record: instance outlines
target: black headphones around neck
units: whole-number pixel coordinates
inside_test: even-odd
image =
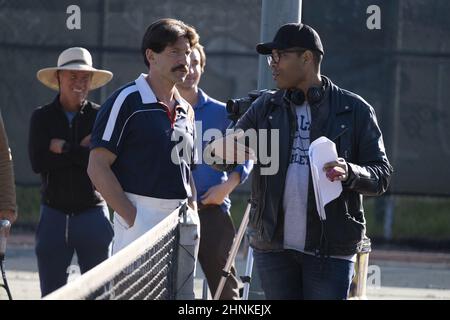
[[[318,103],[323,99],[325,92],[326,84],[324,80],[322,80],[322,86],[314,86],[309,88],[307,92],[305,98],[305,93],[299,89],[291,89],[286,91],[285,96],[287,100],[295,105],[301,105],[307,100],[310,106],[314,105]]]

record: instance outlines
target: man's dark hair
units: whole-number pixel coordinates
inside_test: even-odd
[[[191,48],[197,44],[199,40],[199,36],[194,28],[179,20],[167,18],[156,21],[149,26],[146,31],[143,38],[141,48],[141,52],[144,58],[144,61],[147,67],[149,67],[149,63],[146,57],[146,50],[149,49],[157,53],[161,52],[169,45],[173,45],[180,37],[184,37],[189,41]]]
[[[323,57],[323,55],[319,52],[320,51],[312,50],[314,65],[315,63],[316,70],[319,70]]]

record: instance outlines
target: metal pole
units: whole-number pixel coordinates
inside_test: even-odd
[[[207,280],[206,278],[204,279],[203,280],[202,296],[202,300],[208,300],[208,289],[209,291]]]
[[[196,269],[196,264],[198,253],[200,238],[200,223],[198,213],[188,208],[187,203],[184,203],[180,209],[180,216],[181,218],[179,227],[178,260],[178,265],[175,282],[176,286],[176,290],[175,300],[195,300],[194,285],[194,277]]]
[[[244,288],[242,300],[248,300],[250,286],[251,278],[253,267],[253,249],[250,247],[248,251],[247,257],[246,268],[245,274],[247,278],[244,284]]]
[[[105,50],[107,34],[109,28],[107,16],[109,12],[109,0],[104,0],[99,3],[99,11],[100,15],[99,24],[100,29],[99,34],[99,43],[100,51],[98,56],[99,58],[98,63],[98,68],[105,69]],[[100,88],[99,95],[99,104],[102,104],[106,99],[106,89],[104,88]]]
[[[230,273],[231,268],[236,256],[241,242],[247,227],[249,219],[249,215],[251,204],[249,203],[246,208],[242,221],[237,234],[234,240],[225,268],[223,269],[223,273],[217,289],[214,295],[214,300],[219,300],[220,297],[227,279]]]
[[[2,287],[6,290],[9,300],[12,300],[11,292],[10,291],[5,272],[3,263],[4,261],[6,251],[6,247],[7,239],[9,235],[11,224],[9,220],[0,220],[0,270],[3,281],[3,284],[0,285],[0,287]]]
[[[261,21],[260,42],[265,42],[272,41],[278,29],[283,25],[287,23],[297,22],[301,22],[302,4],[302,0],[285,0],[281,1],[277,0],[262,0]],[[271,72],[267,64],[266,57],[260,55],[259,60],[258,85],[258,89],[272,89],[276,87],[272,77]],[[255,293],[255,289],[260,292],[262,292],[258,277],[252,278],[253,264],[253,252],[250,247],[248,254],[246,270],[246,276],[252,279],[252,292]],[[250,282],[244,284],[244,292],[243,297],[246,301],[249,295],[250,287]],[[257,298],[255,294],[251,298],[255,299]]]
[[[387,240],[392,240],[393,231],[392,233],[393,226],[395,207],[395,200],[393,195],[389,195],[385,197],[384,201],[385,207],[384,228],[384,238]]]
[[[292,22],[301,22],[301,16],[302,0],[285,0],[281,1],[277,0],[262,0],[261,26],[260,39],[261,42],[265,42],[272,41],[277,30],[284,24]],[[272,78],[270,70],[268,67],[265,57],[259,56],[259,63],[258,89],[269,89],[276,88]]]
[[[0,260],[0,271],[2,276],[3,282],[3,283],[0,287],[2,287],[6,290],[9,300],[13,300],[12,297],[7,280],[4,268],[3,261],[4,260]]]
[[[394,166],[398,163],[399,155],[398,150],[399,144],[398,146],[399,137],[398,124],[400,124],[401,88],[402,70],[402,62],[400,56],[395,58],[394,81],[394,93],[392,117],[391,128],[390,128],[392,136],[391,139],[391,152],[393,161],[392,162]],[[384,201],[384,237],[387,241],[392,239],[392,230],[395,211],[395,199],[393,195],[388,195]],[[398,21],[395,39],[395,51],[399,53],[403,48],[404,20],[403,11],[403,0],[399,0],[397,3],[397,21]],[[395,185],[393,186],[395,190]]]

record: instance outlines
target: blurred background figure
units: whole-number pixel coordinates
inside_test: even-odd
[[[4,125],[2,116],[0,112],[0,220],[8,220],[13,224],[17,218],[16,196],[15,183],[12,158],[7,136]]]

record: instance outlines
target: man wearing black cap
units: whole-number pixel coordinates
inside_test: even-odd
[[[315,30],[305,24],[291,23],[281,27],[276,34],[273,42],[257,44],[257,52],[266,55],[275,81],[279,90],[262,94],[236,124],[236,129],[270,129],[279,131],[279,170],[274,175],[263,175],[263,160],[255,163],[252,190],[252,205],[248,233],[264,291],[267,299],[346,299],[353,274],[355,258],[365,242],[365,222],[362,195],[379,195],[385,192],[389,184],[392,169],[385,152],[382,135],[378,126],[374,110],[367,102],[357,95],[338,87],[319,72],[324,51],[320,38]],[[330,181],[341,181],[343,190],[339,197],[325,206],[326,220],[320,220],[316,208],[315,195],[310,172],[308,151],[310,143],[323,135],[336,143],[338,159],[325,165],[323,169]],[[268,141],[267,150],[275,150]]]

